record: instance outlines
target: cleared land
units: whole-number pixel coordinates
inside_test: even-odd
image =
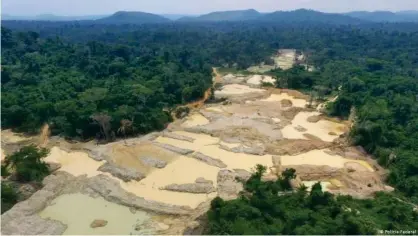
[[[376,191],[390,191],[388,187],[383,184],[379,166],[356,148],[343,145],[344,141],[340,136],[349,130],[348,124],[327,119],[318,111],[306,108],[307,96],[296,91],[250,87],[273,79],[257,75],[245,76],[229,75],[223,78],[216,76],[217,83],[224,83],[222,87],[215,91],[215,97],[228,99],[221,104],[204,105],[199,100],[199,106],[191,106],[192,110],[187,117],[175,121],[164,131],[103,145],[71,143],[59,139],[46,142],[44,137],[39,139],[18,136],[9,131],[2,131],[2,151],[17,143],[36,140],[50,147],[51,151],[46,161],[60,164],[60,169],[44,181],[45,188],[32,196],[29,200],[19,203],[2,217],[4,232],[25,233],[105,234],[114,233],[139,233],[135,226],[139,224],[140,233],[180,234],[188,227],[196,227],[195,218],[207,210],[211,199],[218,195],[230,199],[235,198],[243,186],[235,181],[236,177],[247,178],[257,163],[268,167],[267,179],[274,179],[277,173],[286,168],[295,168],[301,182],[310,187],[315,181],[322,181],[324,188],[331,192],[352,195],[358,197],[368,197]],[[105,226],[95,229],[88,227],[95,217],[109,222]],[[37,203],[41,196],[43,200],[41,208]],[[287,59],[294,52],[284,52]],[[88,214],[79,213],[80,209],[87,210]],[[35,230],[30,229],[33,224],[39,225]],[[107,171],[103,172],[102,165],[107,165]],[[18,222],[27,222],[18,226]]]

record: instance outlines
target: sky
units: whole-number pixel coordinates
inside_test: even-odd
[[[202,14],[214,11],[255,9],[261,12],[271,12],[279,10],[292,10],[301,8],[305,8],[317,10],[325,12],[344,12],[362,10],[372,11],[379,10],[401,11],[402,10],[418,10],[418,0],[1,0],[1,5],[2,14],[7,14],[21,16],[31,16],[43,14],[51,14],[65,16],[96,15],[110,14],[120,10],[133,11],[141,11],[160,14]]]

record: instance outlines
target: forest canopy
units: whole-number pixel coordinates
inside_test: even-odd
[[[76,22],[63,23],[45,22],[10,22],[5,25],[13,29],[2,28],[2,94],[1,119],[3,128],[10,128],[24,132],[37,132],[44,123],[50,124],[53,133],[74,138],[86,139],[96,136],[109,138],[161,129],[172,119],[167,111],[179,104],[198,99],[211,85],[211,67],[232,67],[239,70],[270,60],[270,56],[281,48],[294,48],[304,53],[307,64],[314,66],[317,70],[310,72],[299,66],[286,71],[276,70],[269,73],[278,79],[278,86],[296,89],[325,96],[338,95],[338,99],[328,107],[328,114],[346,119],[354,108],[356,120],[350,135],[353,144],[362,146],[377,158],[380,164],[390,169],[389,182],[417,203],[418,201],[418,25],[410,23],[350,25],[332,25],[313,23],[295,23],[283,24],[247,22],[223,23],[188,23],[141,25],[81,25]]]

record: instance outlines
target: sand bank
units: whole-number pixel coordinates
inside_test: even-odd
[[[252,88],[246,85],[234,84],[229,84],[224,86],[223,86],[221,90],[217,91],[215,91],[215,94],[221,96],[236,95],[240,95],[248,93],[262,93],[266,91],[262,89]]]
[[[324,150],[313,150],[308,152],[293,156],[287,155],[281,156],[281,163],[283,166],[296,165],[326,165],[331,167],[340,168],[345,168],[345,163],[352,162],[358,163],[366,168],[373,173],[374,169],[364,161],[360,160],[356,160],[348,159],[338,155],[331,155]]]
[[[258,75],[252,75],[247,81],[248,84],[255,85],[261,85],[263,83],[268,83],[275,84],[276,80],[270,76]]]
[[[188,116],[186,120],[182,125],[184,127],[192,127],[200,125],[205,125],[209,123],[209,120],[199,113],[193,113],[192,115]]]
[[[319,138],[324,141],[331,142],[336,138],[343,133],[346,128],[345,125],[330,121],[326,120],[320,120],[316,123],[312,123],[307,121],[308,117],[320,115],[320,112],[299,112],[292,121],[292,124],[287,126],[282,129],[283,136],[288,139],[308,139],[302,134],[310,134],[315,136]],[[304,132],[300,132],[295,129],[296,126],[301,126],[307,130]],[[335,135],[330,135],[331,132],[335,133]]]
[[[53,147],[50,151],[49,155],[45,159],[46,162],[52,162],[61,164],[60,171],[65,171],[75,176],[83,175],[85,174],[90,177],[95,175],[102,174],[102,172],[96,170],[106,161],[96,161],[90,158],[87,153],[79,152],[67,152],[57,147]]]
[[[307,101],[303,99],[298,99],[285,93],[282,93],[278,94],[271,94],[268,98],[259,100],[261,101],[268,102],[278,102],[284,100],[284,99],[289,100],[292,102],[292,106],[294,107],[298,107],[305,108],[306,104],[307,106]]]
[[[4,143],[15,143],[28,140],[32,139],[30,137],[26,137],[13,132],[9,129],[5,130],[1,130],[1,141]]]

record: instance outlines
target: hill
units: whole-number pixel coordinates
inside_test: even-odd
[[[197,15],[180,14],[160,14],[160,16],[164,17],[171,20],[177,20],[181,18],[190,17],[196,17]]]
[[[253,9],[249,9],[247,10],[225,11],[213,12],[196,17],[183,17],[178,20],[179,21],[200,21],[198,22],[207,21],[212,21],[210,22],[219,21],[240,21],[253,20],[261,16],[262,14],[257,11]]]
[[[1,19],[2,20],[16,20],[37,21],[71,21],[90,20],[94,20],[102,18],[108,16],[106,15],[95,15],[75,16],[62,16],[50,14],[45,14],[33,16],[18,16],[6,14],[2,14]]]
[[[278,11],[264,15],[257,19],[260,21],[279,22],[289,23],[298,22],[313,22],[317,23],[340,24],[358,24],[364,22],[363,20],[344,15],[341,14],[327,13],[304,9],[300,9],[293,11]]]
[[[116,24],[134,24],[155,23],[163,23],[170,22],[171,20],[159,15],[143,12],[137,12],[119,11],[110,16],[100,19],[96,20],[97,23]]]
[[[371,12],[363,11],[357,11],[353,12],[350,12],[345,14],[345,15],[353,17],[364,20],[376,22],[418,22],[418,11],[405,11],[401,12],[379,11]]]

